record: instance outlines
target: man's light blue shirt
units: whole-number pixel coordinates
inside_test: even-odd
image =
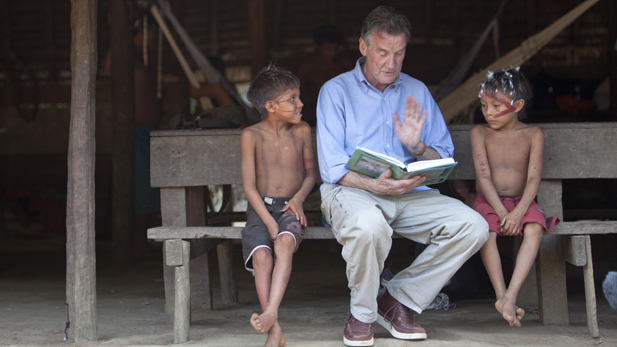
[[[317,107],[317,141],[318,159],[321,177],[324,183],[335,184],[350,171],[344,166],[358,146],[389,155],[407,164],[418,160],[400,141],[394,129],[392,114],[397,112],[402,123],[405,113],[406,97],[411,96],[420,101],[422,110],[427,109],[427,118],[422,131],[421,141],[438,152],[442,158],[452,157],[454,148],[450,135],[442,115],[428,88],[422,82],[401,72],[395,81],[382,92],[371,85],[363,74],[361,67],[366,58],[362,57],[357,62],[354,70],[344,73],[326,82],[320,91]],[[430,190],[429,186],[416,187],[412,192]]]

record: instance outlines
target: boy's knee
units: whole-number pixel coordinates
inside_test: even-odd
[[[269,248],[264,247],[260,247],[254,251],[251,257],[253,258],[253,263],[261,263],[265,261],[268,261],[272,259],[272,253]]]
[[[544,228],[541,224],[533,222],[529,222],[531,223],[526,223],[523,229],[523,236],[541,237],[542,236],[544,232]]]
[[[295,247],[295,241],[296,243],[294,236],[288,233],[282,233],[277,236],[275,243],[275,249],[279,249],[282,248],[286,249],[290,248],[293,250]]]

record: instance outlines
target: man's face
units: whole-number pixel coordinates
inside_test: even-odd
[[[379,90],[383,92],[387,86],[393,83],[398,76],[401,70],[407,43],[406,35],[403,33],[394,36],[383,32],[373,33],[370,41],[370,45],[360,37],[360,53],[367,58],[362,67],[363,72],[369,83]]]

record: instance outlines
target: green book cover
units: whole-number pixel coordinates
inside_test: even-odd
[[[392,170],[392,177],[395,179],[407,179],[421,174],[426,176],[426,180],[419,186],[436,184],[444,182],[457,164],[452,158],[419,161],[406,165],[402,162],[392,157],[362,148],[358,147],[345,165],[347,169],[374,178],[378,176],[389,168]]]

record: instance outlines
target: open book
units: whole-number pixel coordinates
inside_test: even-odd
[[[420,174],[426,176],[426,180],[420,185],[430,185],[444,182],[457,164],[453,158],[449,158],[433,160],[426,160],[413,162],[408,165],[392,157],[372,151],[364,148],[358,147],[346,164],[346,168],[361,174],[374,178],[378,177],[381,173],[385,172],[388,168],[392,170],[392,177],[395,179],[406,179]]]

